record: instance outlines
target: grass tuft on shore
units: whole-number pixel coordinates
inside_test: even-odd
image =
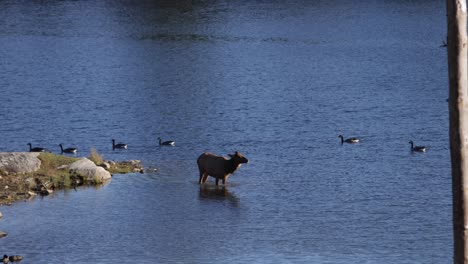
[[[41,182],[51,182],[56,187],[61,187],[70,188],[71,184],[70,177],[72,176],[69,170],[60,169],[60,166],[68,165],[80,159],[73,157],[71,157],[49,153],[41,153],[38,157],[41,161],[41,166],[39,170],[31,174],[31,176],[41,179]]]
[[[96,165],[100,165],[104,163],[103,155],[99,154],[95,148],[92,148],[91,151],[89,159],[95,163]]]
[[[103,163],[108,163],[108,166],[111,166],[106,168],[111,174],[124,174],[134,172],[135,168],[135,164],[131,162],[127,161],[115,162],[111,162],[105,161],[102,154],[99,154],[95,148],[92,148],[91,151],[89,159],[94,162],[97,166],[101,166],[105,164]],[[101,183],[97,183],[95,184],[99,184]]]
[[[36,172],[33,174],[42,174],[50,176],[62,175],[67,170],[63,170],[57,169],[61,166],[65,165],[69,165],[74,162],[80,159],[77,158],[53,154],[51,153],[42,153],[37,157],[42,161],[40,169]]]

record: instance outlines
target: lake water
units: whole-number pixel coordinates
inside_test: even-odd
[[[80,156],[88,156],[93,146],[109,160],[141,159],[145,167],[158,168],[145,174],[115,175],[111,182],[101,187],[57,192],[51,196],[0,208],[4,215],[0,227],[10,235],[0,241],[0,254],[21,254],[30,263],[247,263],[452,263],[451,183],[448,141],[447,73],[446,50],[439,47],[446,38],[445,1],[390,0],[382,1],[234,1],[220,0],[173,4],[169,1],[28,1],[0,0],[0,151],[28,151],[27,142],[59,152],[58,144],[78,147]],[[225,155],[238,150],[251,160],[232,176],[225,187],[215,187],[212,178],[206,186],[199,186],[196,159],[204,150]],[[409,139],[430,147],[427,153],[410,153]],[[339,135],[361,137],[362,143],[355,145],[340,145]],[[111,138],[129,144],[128,150],[112,151]],[[176,147],[158,147],[157,137],[176,141]]]

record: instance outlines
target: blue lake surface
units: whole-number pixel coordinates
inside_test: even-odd
[[[445,1],[272,1],[193,1],[193,5],[168,1],[0,1],[0,151],[28,151],[28,142],[59,152],[58,144],[77,147],[80,156],[88,156],[93,147],[108,160],[140,159],[146,167],[159,169],[145,174],[115,175],[109,183],[101,187],[57,192],[49,196],[0,208],[4,215],[0,227],[10,235],[0,241],[0,254],[23,254],[25,263],[259,263],[452,263],[452,217],[450,159],[448,144],[448,88],[446,50],[439,47],[446,38]],[[232,176],[225,187],[215,187],[212,178],[206,186],[199,186],[196,159],[204,150],[225,155],[238,150],[251,160]],[[428,153],[410,153],[409,139],[429,147]],[[361,137],[360,145],[340,145],[339,135]],[[128,150],[112,151],[112,138],[130,145]],[[176,141],[176,147],[158,147],[157,137]]]

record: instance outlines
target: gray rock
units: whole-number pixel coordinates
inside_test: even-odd
[[[108,170],[112,167],[111,166],[109,163],[105,162],[99,165],[100,166],[104,168],[104,169]]]
[[[37,158],[40,153],[28,152],[4,152],[0,154],[0,169],[9,173],[27,173],[37,171],[41,165],[41,161]]]
[[[85,181],[90,181],[101,182],[106,180],[111,179],[111,174],[103,168],[95,165],[92,161],[86,158],[81,158],[81,159],[69,165],[69,169],[79,175],[83,177],[84,177]]]

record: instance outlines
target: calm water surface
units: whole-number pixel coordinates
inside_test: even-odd
[[[58,143],[78,147],[84,157],[93,146],[109,160],[141,159],[146,167],[157,167],[158,171],[145,174],[116,175],[106,186],[59,192],[51,196],[0,208],[4,215],[0,225],[10,235],[0,241],[0,254],[22,254],[29,263],[200,263],[452,263],[450,158],[448,148],[447,77],[446,50],[439,47],[445,37],[445,1],[287,1],[195,1],[192,6],[144,1],[12,1],[0,1],[0,151],[26,151],[28,142],[58,151]],[[251,161],[231,177],[226,187],[199,186],[195,159],[205,150],[225,155],[236,150],[242,152]],[[431,147],[426,154],[410,154],[408,140]],[[340,145],[337,134],[362,137],[359,145]],[[111,151],[111,138],[130,144],[127,151]],[[157,137],[176,141],[176,147],[162,148],[157,145]]]

